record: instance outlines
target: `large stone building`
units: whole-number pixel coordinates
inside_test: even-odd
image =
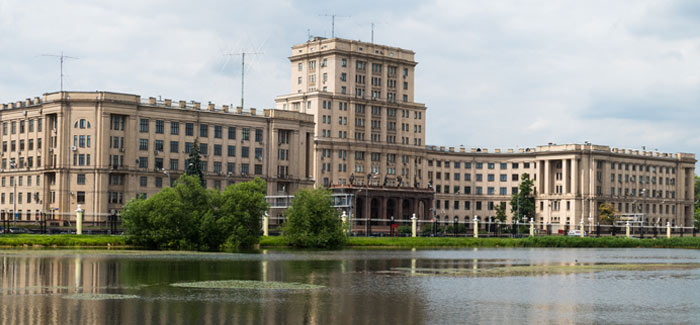
[[[414,102],[415,53],[404,49],[350,40],[317,38],[292,47],[290,94],[276,97],[276,109],[260,111],[179,101],[143,99],[135,95],[104,92],[59,92],[4,105],[0,111],[2,152],[0,209],[4,216],[14,215],[20,221],[35,220],[44,212],[50,220],[72,219],[79,203],[86,211],[87,221],[103,221],[108,212],[120,210],[128,198],[155,193],[184,172],[187,154],[198,137],[204,157],[207,186],[214,189],[259,175],[268,181],[267,194],[285,199],[302,187],[326,187],[353,196],[344,208],[352,217],[355,232],[372,232],[372,225],[384,227],[391,218],[407,222],[414,212],[419,219],[467,222],[472,219],[493,220],[497,204],[504,204],[510,216],[510,199],[525,172],[535,181],[537,223],[561,226],[597,222],[598,208],[602,202],[611,202],[619,213],[640,214],[646,223],[691,224],[693,213],[693,182],[695,158],[692,154],[620,149],[591,144],[549,145],[512,151],[425,146],[426,105]],[[280,221],[280,209],[272,209],[273,223]]]
[[[497,150],[490,152],[486,149],[447,148],[431,146],[427,148],[427,177],[434,185],[436,193],[436,217],[443,222],[453,222],[455,217],[462,222],[477,217],[481,220],[495,221],[495,205],[504,204],[510,215],[512,194],[517,193],[522,174],[527,172],[534,181],[536,205],[536,222],[541,225],[546,224],[563,227],[575,227],[583,220],[585,224],[598,223],[598,209],[602,203],[612,203],[616,211],[622,214],[635,215],[646,224],[692,225],[694,210],[694,155],[681,153],[674,154],[640,150],[627,150],[585,143],[581,144],[559,145],[553,144],[518,150]]]
[[[260,112],[210,104],[203,108],[196,102],[148,99],[144,101],[137,95],[103,92],[59,92],[4,105],[0,111],[2,154],[0,170],[0,207],[3,217],[13,216],[17,221],[37,221],[43,212],[49,221],[73,220],[78,204],[84,209],[86,222],[103,221],[108,213],[120,210],[126,201],[138,195],[150,195],[167,186],[185,171],[187,155],[198,138],[208,188],[220,189],[231,183],[262,176],[268,183],[267,193],[294,192],[300,187],[313,185],[311,163],[313,128],[313,116],[294,112],[271,110]]]

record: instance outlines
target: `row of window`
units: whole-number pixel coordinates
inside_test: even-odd
[[[638,191],[632,187],[632,189],[626,188],[624,190],[624,195],[623,194],[623,188],[617,188],[617,192],[615,187],[610,187],[610,195],[613,196],[630,196],[634,197],[637,196],[641,197],[664,198],[670,198],[675,199],[676,195],[676,191],[667,191],[659,190],[651,189],[653,190],[641,189]]]
[[[503,162],[499,163],[489,162],[483,163],[485,162],[466,162],[454,161],[444,160],[446,161],[438,160],[433,161],[431,158],[428,162],[428,166],[431,167],[435,165],[435,167],[453,168],[458,169],[464,166],[464,169],[471,169],[473,164],[476,169],[484,169],[485,164],[487,169],[496,169],[497,164],[501,170],[506,170],[508,167],[508,163]],[[510,163],[512,169],[519,169],[521,163],[517,162]],[[523,169],[530,169],[530,162],[523,162]],[[533,163],[533,168],[536,168],[536,163]]]
[[[618,170],[623,170],[630,171],[628,170],[637,171],[635,170],[657,173],[675,174],[677,170],[673,167],[657,166],[648,165],[624,163],[619,163],[611,162],[609,167],[613,170],[617,169]],[[600,167],[599,163],[597,167]]]
[[[18,130],[20,135],[26,132],[34,132],[35,128],[34,127],[36,122],[36,132],[42,132],[42,126],[43,118],[39,118],[35,119],[28,119],[16,121],[6,122],[2,123],[2,135],[17,134]]]
[[[149,139],[139,139],[139,151],[149,151]],[[220,144],[214,144],[212,147],[214,156],[222,156],[224,146]],[[179,153],[179,141],[169,141],[169,149],[171,153]],[[236,157],[237,146],[233,145],[227,145],[227,157]],[[200,154],[205,156],[209,155],[209,145],[205,143],[200,143],[199,146]],[[154,151],[164,151],[164,140],[154,140]],[[250,146],[240,146],[241,152],[240,156],[247,159],[250,155]],[[263,156],[263,148],[254,148],[254,157],[257,159],[262,160]],[[195,142],[185,142],[184,151],[186,153],[190,153]],[[118,137],[114,137],[116,142]]]
[[[35,184],[36,186],[40,186],[40,175],[32,176],[31,175],[23,176],[19,175],[21,176],[17,176],[16,180],[17,182],[17,186],[24,186],[26,183],[26,186],[32,186],[32,178],[35,178]],[[7,186],[14,186],[15,184],[15,177],[10,175],[7,179],[9,180],[9,185]],[[3,188],[6,186],[6,178],[7,177],[3,176],[0,181]]]
[[[41,167],[41,156],[36,156],[36,165],[34,164],[35,160],[35,157],[25,157],[20,157],[16,161],[14,157],[9,159],[9,165],[7,159],[3,158],[0,166],[2,169],[11,168],[9,169],[32,168],[36,167],[39,168]],[[14,163],[17,162],[17,164]]]
[[[24,204],[39,203],[39,192],[26,192],[26,197],[23,192],[17,192],[17,204]],[[10,192],[8,196],[9,200],[8,204],[14,204],[14,193]],[[5,204],[6,193],[0,193],[0,204]],[[21,210],[19,210],[19,211],[21,215]]]
[[[472,186],[466,186],[463,187],[459,186],[454,186],[450,187],[449,185],[436,185],[435,188],[436,193],[442,193],[449,194],[452,188],[452,193],[457,194],[472,195]],[[478,195],[496,195],[496,187],[486,187],[486,193],[483,192],[484,187],[479,186],[475,186],[473,194]],[[509,195],[507,187],[498,187],[498,195]],[[518,194],[518,187],[511,187],[511,194]],[[464,192],[460,192],[461,189]]]
[[[13,140],[9,141],[9,148],[8,145],[8,141],[2,141],[2,152],[8,152],[23,151],[26,149],[30,151],[34,149],[35,139],[22,139],[20,140]],[[36,138],[36,149],[39,150],[42,148],[42,138]],[[25,146],[26,143],[26,147]]]
[[[223,138],[224,127],[217,125],[211,127],[207,124],[199,124],[199,137],[204,138],[208,138],[210,129],[213,129],[213,138]],[[144,133],[148,133],[150,129],[150,119],[141,118],[139,121],[139,132]],[[155,120],[155,134],[164,134],[165,124],[165,120]],[[170,123],[170,135],[180,135],[180,122],[171,121]],[[195,132],[195,123],[184,123],[185,127],[185,136],[194,136]],[[243,127],[241,130],[241,140],[246,141],[250,141],[251,132],[251,128]],[[254,141],[259,142],[263,142],[263,129],[257,128],[253,130],[254,134]],[[226,127],[228,139],[236,139],[237,131],[237,127]],[[113,129],[123,130],[123,125],[120,118],[115,118],[113,121],[118,124],[113,125]]]
[[[444,180],[451,181],[449,180],[460,181],[462,173],[452,173],[444,172]],[[486,181],[491,182],[496,181],[496,174],[486,174]],[[484,181],[483,176],[485,174],[476,173],[478,174],[474,174],[474,180],[478,182]],[[499,174],[499,181],[504,182],[508,181],[508,174]],[[443,172],[435,172],[435,180],[443,180]],[[464,181],[472,181],[472,173],[464,173]],[[511,174],[510,180],[518,182],[520,175],[518,174]],[[433,179],[433,171],[428,171],[428,179],[431,180]]]
[[[657,176],[648,176],[640,175],[638,178],[640,184],[657,184]],[[637,183],[637,175],[630,175],[624,174],[624,183]],[[665,185],[675,185],[675,178],[669,177],[665,177]],[[658,180],[658,184],[663,186],[664,182],[664,177],[659,175]],[[617,179],[619,183],[623,183],[623,174],[617,174]],[[616,178],[615,173],[611,173],[610,178],[611,182],[614,182]]]

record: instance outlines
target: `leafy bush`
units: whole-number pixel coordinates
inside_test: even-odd
[[[284,227],[284,235],[288,244],[295,247],[332,248],[336,248],[345,244],[346,239],[339,213],[332,205],[332,199],[329,191],[321,189],[315,189],[311,190],[303,190],[297,193],[292,201],[292,205],[288,210],[287,221]]]
[[[398,234],[403,235],[410,234],[408,235],[412,234],[412,226],[406,225],[402,225],[397,228],[397,230]]]
[[[265,182],[258,178],[248,182],[231,185],[222,193],[203,188],[198,176],[189,176],[183,175],[177,181],[175,187],[168,187],[146,199],[139,198],[130,200],[126,205],[122,214],[125,227],[131,243],[141,247],[155,248],[216,251],[225,248],[250,247],[258,242],[260,235],[260,219],[267,207],[264,197]]]

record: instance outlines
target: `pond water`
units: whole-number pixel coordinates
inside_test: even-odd
[[[0,250],[0,324],[38,323],[83,324],[106,323],[132,324],[145,323],[178,324],[261,323],[327,324],[444,323],[592,323],[697,323],[700,319],[700,251],[673,249],[481,249],[443,250],[367,250],[311,251],[269,250],[247,254],[160,252],[91,250]]]

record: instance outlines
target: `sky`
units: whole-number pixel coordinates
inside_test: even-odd
[[[61,89],[57,57],[45,56],[63,53],[78,59],[66,59],[64,66],[64,89],[88,91],[103,90],[182,100],[228,104],[240,102],[240,55],[230,55],[242,51],[260,53],[246,56],[246,107],[272,108],[275,96],[290,93],[290,46],[306,41],[309,35],[331,37],[331,14],[336,14],[335,36],[369,42],[374,23],[374,42],[416,51],[415,100],[427,105],[427,144],[505,149],[540,145],[589,142],[623,148],[696,153],[700,150],[700,1],[624,1],[535,1],[445,1],[439,0],[357,1],[185,1],[175,0],[67,1],[0,0],[0,102],[16,101]]]

